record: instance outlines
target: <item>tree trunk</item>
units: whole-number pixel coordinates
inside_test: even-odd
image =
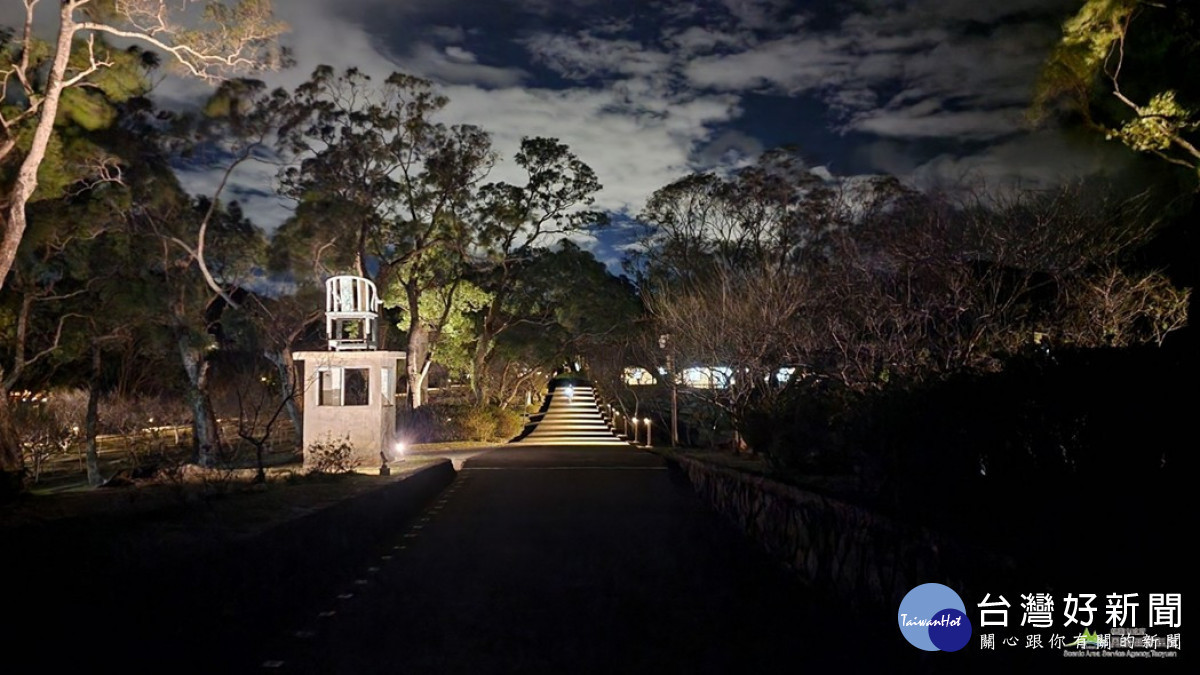
[[[92,370],[89,380],[89,389],[85,420],[86,458],[88,484],[92,487],[99,487],[103,482],[98,461],[97,434],[98,424],[98,403],[100,396],[101,355],[99,348],[93,347],[92,352]]]
[[[296,381],[294,363],[291,349],[286,349],[278,352],[265,351],[263,355],[275,365],[280,379],[280,395],[283,399],[286,413],[294,428],[294,446],[298,449],[302,446],[303,430],[303,420],[296,401],[300,388]]]
[[[21,493],[25,486],[25,471],[19,437],[11,413],[8,390],[0,386],[0,503],[10,500]]]
[[[408,396],[411,409],[416,409],[425,404],[425,386],[428,369],[427,361],[429,354],[429,332],[425,327],[418,325],[416,326],[410,325],[406,363],[406,367],[408,379]]]
[[[473,358],[472,371],[472,384],[476,403],[480,405],[487,405],[489,393],[487,367],[488,357],[490,353],[495,336],[491,328],[491,317],[492,311],[490,308],[488,314],[485,318],[478,337]]]
[[[418,302],[420,298],[419,290],[414,282],[405,284],[405,290],[409,308],[409,319],[406,364],[408,387],[408,397],[410,408],[414,410],[425,404],[424,387],[425,375],[428,371],[426,364],[429,355],[430,341],[429,331],[421,322]]]
[[[213,466],[220,448],[220,433],[207,391],[207,378],[210,365],[201,350],[191,345],[189,337],[185,332],[177,339],[182,361],[188,376],[187,400],[193,415],[193,460],[202,466]]]
[[[214,466],[220,449],[220,439],[219,428],[208,397],[206,392],[194,386],[189,386],[186,397],[193,414],[193,460],[198,464],[205,467]]]
[[[72,15],[75,7],[69,3],[62,3],[60,13],[60,27],[52,63],[48,74],[45,94],[38,116],[38,121],[32,136],[31,147],[21,163],[7,199],[0,199],[5,205],[0,220],[4,235],[0,241],[0,288],[2,288],[13,263],[26,226],[26,205],[38,186],[38,171],[47,151],[63,88],[63,78],[70,56],[72,41],[76,31]],[[7,472],[6,457],[0,457],[0,471]]]

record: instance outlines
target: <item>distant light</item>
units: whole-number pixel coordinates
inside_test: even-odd
[[[648,426],[650,425],[651,421],[649,418],[645,418],[643,421],[645,425],[646,424]]]

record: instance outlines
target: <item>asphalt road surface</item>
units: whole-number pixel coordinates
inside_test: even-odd
[[[225,671],[308,673],[700,673],[845,672],[887,662],[896,636],[889,634],[888,646],[872,645],[869,631],[847,620],[835,604],[816,599],[698,499],[654,454],[623,448],[542,448],[499,449],[469,460],[453,484],[417,518],[395,533],[340,591],[293,620],[294,630],[266,639],[261,651]]]

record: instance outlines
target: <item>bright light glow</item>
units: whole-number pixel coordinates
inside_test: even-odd
[[[683,370],[681,374],[682,383],[690,387],[712,389],[725,389],[733,382],[733,371],[730,367],[717,366],[715,367],[692,367]]]
[[[647,385],[651,385],[655,383],[655,378],[650,372],[642,368],[634,367],[624,367],[623,378],[625,383],[632,386]]]
[[[396,456],[403,456],[406,450],[405,443],[401,441],[397,441],[395,444]]]
[[[642,421],[648,426],[649,426],[651,422],[649,418],[646,418]]]

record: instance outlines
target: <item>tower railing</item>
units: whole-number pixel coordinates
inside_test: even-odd
[[[336,351],[353,350],[372,350],[377,348],[377,333],[378,310],[381,304],[375,284],[366,278],[346,275],[330,277],[326,282],[326,328],[329,349]]]

